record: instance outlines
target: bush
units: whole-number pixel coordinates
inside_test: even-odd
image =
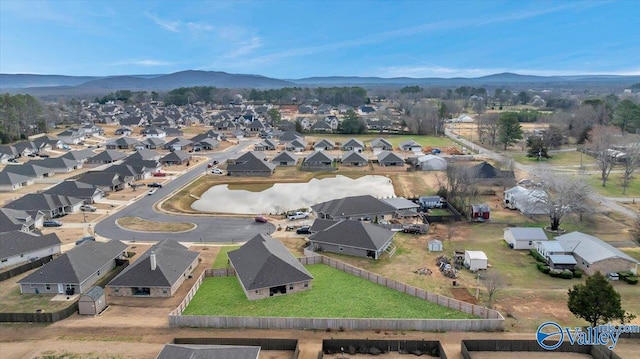
[[[562,271],[560,275],[561,278],[566,279],[572,279],[574,275],[570,270],[566,269],[567,270]]]
[[[579,269],[575,269],[573,273],[573,277],[576,278],[581,278],[583,274],[583,272]]]
[[[632,277],[635,275],[630,271],[620,271],[622,272],[618,272],[618,274],[621,278]]]
[[[558,270],[554,269],[555,270],[550,270],[549,274],[553,277],[558,278],[562,276],[563,271]]]
[[[542,273],[547,274],[550,272],[550,268],[546,265],[543,263],[537,263],[537,267]]]
[[[623,277],[625,281],[629,284],[634,285],[638,283],[638,277],[632,276],[626,276],[628,277]]]
[[[546,259],[541,255],[537,252],[537,250],[532,248],[531,250],[530,248],[530,255],[536,259],[536,261],[543,263],[546,263]]]

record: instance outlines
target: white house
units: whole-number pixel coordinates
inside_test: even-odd
[[[464,264],[467,267],[472,271],[483,270],[487,269],[488,263],[488,259],[486,255],[483,251],[465,251],[465,255]]]
[[[519,250],[522,249],[529,249],[534,248],[534,242],[538,242],[547,241],[547,236],[542,228],[511,227],[504,229],[504,240],[508,243],[510,248]]]

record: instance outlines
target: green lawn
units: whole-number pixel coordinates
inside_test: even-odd
[[[597,193],[607,197],[640,197],[640,182],[639,173],[635,173],[635,178],[632,178],[629,182],[629,186],[626,190],[625,194],[622,193],[621,178],[623,177],[618,173],[611,173],[609,176],[606,187],[602,187],[602,181],[599,174],[592,175],[587,177],[587,181],[591,184]]]
[[[595,169],[596,160],[592,157],[577,151],[570,151],[568,152],[549,153],[552,157],[549,159],[542,159],[542,162],[550,165],[563,166],[574,166],[578,170],[581,162],[587,169],[591,170]],[[538,158],[526,157],[526,153],[512,154],[513,159],[518,162],[524,164],[534,164],[538,162]]]
[[[188,315],[252,316],[261,317],[301,317],[324,318],[399,318],[448,319],[470,319],[474,317],[385,287],[354,276],[322,264],[306,266],[314,277],[311,290],[294,294],[272,297],[260,300],[250,301],[246,298],[236,277],[220,277],[206,279],[183,314]]]
[[[212,265],[212,268],[217,269],[225,268],[229,268],[230,266],[228,261],[228,257],[227,252],[232,251],[240,248],[239,244],[238,246],[221,246],[214,262]]]

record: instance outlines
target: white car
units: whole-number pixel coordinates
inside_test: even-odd
[[[223,170],[216,168],[215,168],[210,172],[213,174],[219,175],[223,175],[224,174]]]
[[[150,190],[147,192],[147,195],[153,195],[155,192],[156,194],[157,188],[154,188]]]
[[[296,211],[298,212],[293,212],[293,213],[288,215],[287,218],[290,220],[304,219],[308,219],[310,214],[309,212],[304,212]]]
[[[82,205],[80,208],[81,211],[92,212],[94,212],[98,209],[95,206],[91,205]]]

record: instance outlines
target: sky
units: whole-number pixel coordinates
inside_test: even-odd
[[[313,1],[291,0],[269,1],[70,1],[0,0],[0,73],[27,73],[95,76],[151,74],[164,74],[187,70],[201,70],[260,75],[283,79],[295,79],[317,76],[436,77],[475,77],[504,72],[550,76],[557,75],[602,74],[640,75],[640,0],[606,1],[494,1],[490,0],[410,1]]]

